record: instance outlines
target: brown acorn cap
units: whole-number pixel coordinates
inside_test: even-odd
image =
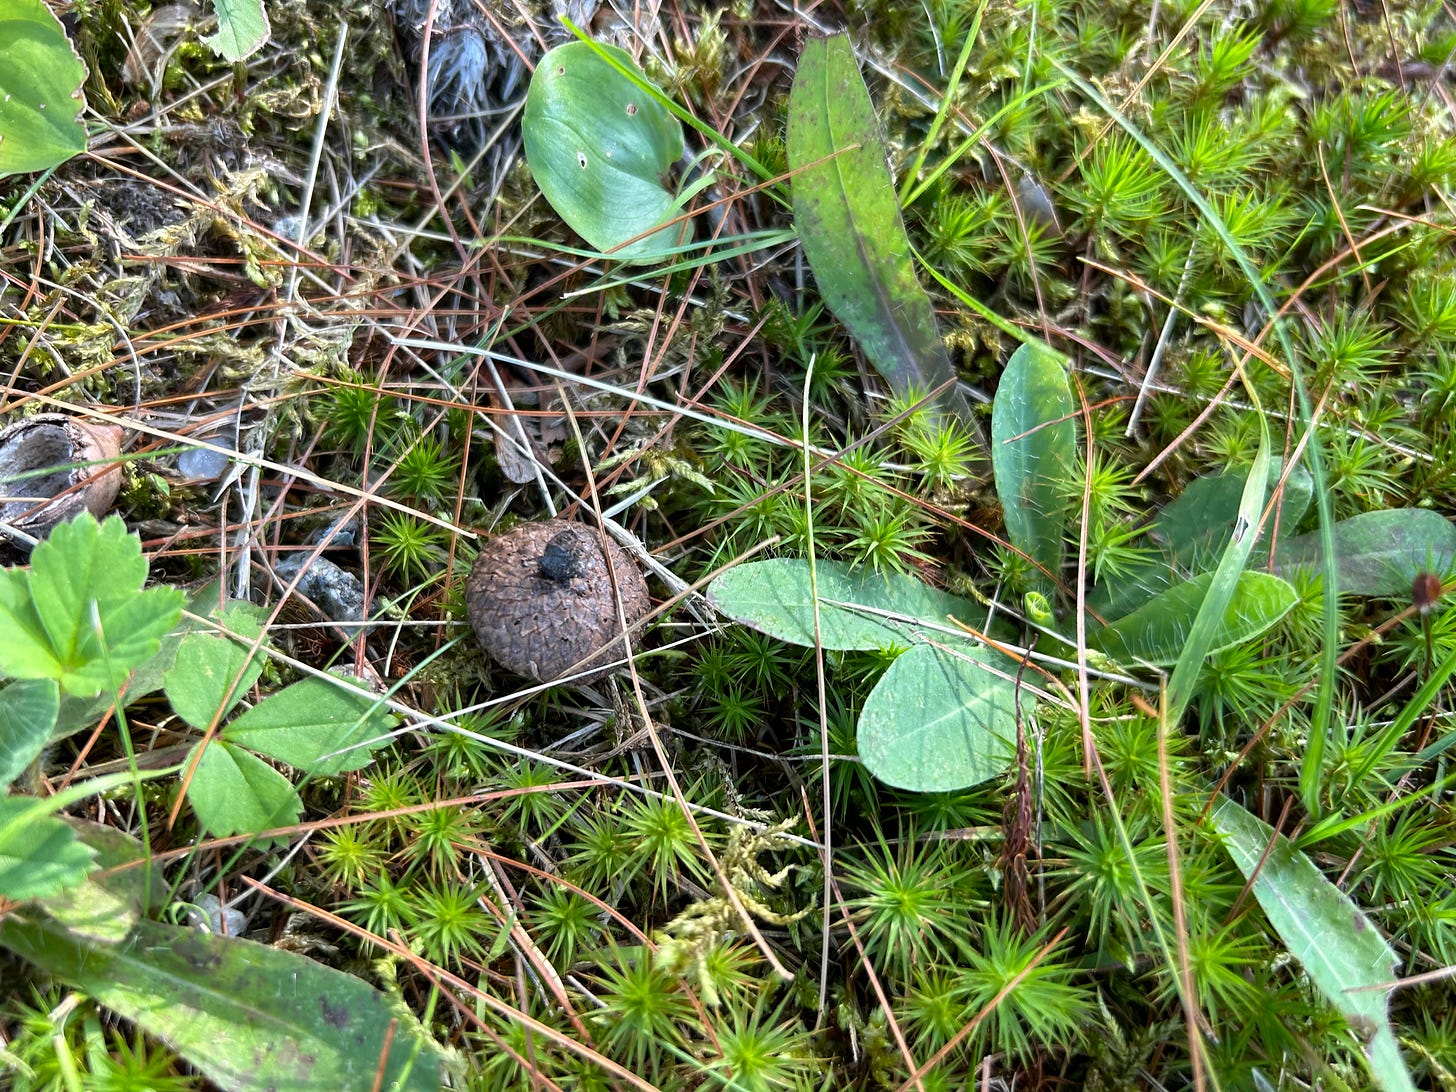
[[[591,528],[563,519],[521,524],[484,544],[467,581],[467,615],[479,642],[491,657],[513,672],[543,683],[590,671],[574,681],[586,682],[611,670],[602,666],[625,657],[627,649],[618,615],[617,595],[628,626],[643,618],[650,608],[650,598],[641,574],[626,552]]]
[[[90,422],[63,414],[46,413],[19,420],[0,431],[0,520],[37,539],[45,539],[53,528],[86,510],[100,520],[109,510],[122,482],[120,465],[94,465],[118,458],[123,429],[114,425]],[[51,471],[37,476],[24,476],[39,470]]]

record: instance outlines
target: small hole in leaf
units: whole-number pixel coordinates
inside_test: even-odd
[[[636,103],[628,103],[626,107],[626,112],[629,117],[637,115],[638,110]]]
[[[556,72],[557,75],[560,76],[564,75],[566,69],[564,65],[558,65]]]
[[[585,169],[588,165],[588,161],[585,152],[578,150],[578,164],[581,169]]]

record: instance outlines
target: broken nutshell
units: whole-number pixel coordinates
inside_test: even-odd
[[[479,642],[491,657],[513,672],[541,682],[552,682],[571,674],[584,682],[609,672],[611,663],[623,659],[627,652],[616,600],[620,595],[623,615],[629,627],[646,615],[651,603],[642,575],[625,551],[589,527],[562,519],[521,524],[484,544],[467,581],[467,615]]]
[[[0,430],[0,522],[33,539],[45,539],[54,528],[86,510],[99,519],[107,513],[117,495],[123,475],[119,465],[106,463],[117,458],[123,430],[115,425],[94,423],[57,412],[29,416]],[[0,537],[11,537],[18,545],[27,546],[30,540],[0,532]]]

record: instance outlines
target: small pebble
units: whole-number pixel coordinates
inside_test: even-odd
[[[242,936],[247,927],[247,918],[242,912],[232,907],[224,908],[217,896],[211,893],[205,893],[192,900],[192,908],[187,911],[188,924],[197,929],[215,934],[223,934],[231,936]]]
[[[197,481],[216,481],[225,473],[231,460],[226,454],[206,448],[189,448],[178,455],[176,462],[177,471],[185,478]]]
[[[274,569],[280,580],[290,584],[306,564],[307,568],[298,580],[296,591],[314,603],[331,619],[337,622],[362,622],[364,618],[364,588],[358,577],[325,558],[320,557],[310,560],[311,551],[300,551],[278,561]]]

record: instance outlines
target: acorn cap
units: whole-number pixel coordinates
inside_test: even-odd
[[[114,425],[89,422],[63,414],[46,413],[19,420],[0,431],[0,520],[39,540],[48,536],[51,530],[86,510],[100,520],[109,510],[122,482],[120,465],[95,465],[118,458],[123,429]]]
[[[513,672],[544,683],[573,674],[573,681],[586,682],[610,671],[606,665],[625,658],[627,649],[617,610],[618,595],[629,627],[647,614],[651,604],[644,579],[626,552],[591,528],[563,519],[522,524],[489,540],[480,551],[467,582],[467,615],[479,642],[491,657]]]

